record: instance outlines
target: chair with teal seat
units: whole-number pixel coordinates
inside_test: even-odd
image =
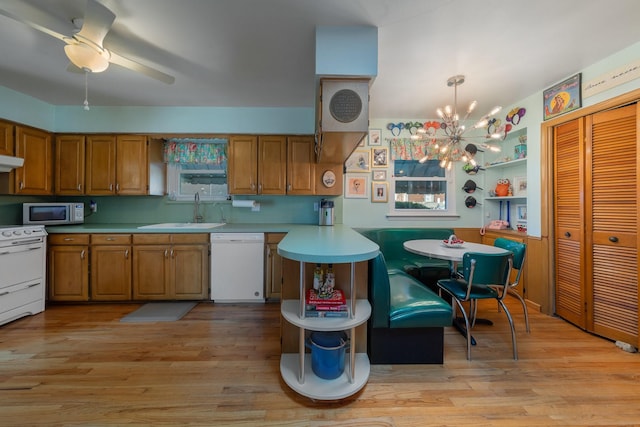
[[[461,312],[465,322],[465,334],[467,342],[467,359],[471,361],[471,324],[470,317],[463,305],[464,301],[470,303],[469,313],[473,315],[477,310],[477,301],[483,299],[495,299],[504,311],[510,324],[514,359],[517,360],[517,348],[514,324],[510,313],[503,300],[507,294],[510,281],[510,275],[513,264],[514,255],[510,252],[502,254],[488,254],[472,252],[463,253],[462,268],[462,278],[457,277],[446,279],[442,279],[437,282],[439,289],[450,295],[458,308]]]
[[[524,299],[515,289],[519,284],[523,270],[526,253],[526,244],[521,242],[514,241],[506,238],[497,238],[494,242],[494,246],[510,251],[514,254],[513,263],[513,269],[517,271],[517,272],[514,278],[510,283],[507,292],[519,299],[522,305],[524,313],[526,328],[526,332],[530,334],[530,329],[528,311],[526,303]]]

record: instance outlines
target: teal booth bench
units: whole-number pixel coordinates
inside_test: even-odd
[[[418,239],[447,239],[454,231],[443,228],[385,228],[377,229],[357,230],[363,235],[378,244],[380,248],[380,254],[369,262],[369,298],[372,308],[372,313],[368,323],[368,353],[371,364],[442,364],[444,357],[444,327],[452,325],[452,310],[450,304],[441,298],[430,288],[440,278],[450,276],[449,262],[413,254],[405,250],[402,245],[404,241]]]

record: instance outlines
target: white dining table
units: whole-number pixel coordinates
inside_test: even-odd
[[[464,242],[460,247],[453,247],[445,246],[443,240],[435,239],[418,239],[404,242],[403,246],[408,251],[416,254],[450,261],[454,263],[462,262],[464,252],[475,252],[489,254],[502,254],[509,251],[495,246],[469,242]]]
[[[460,246],[454,247],[446,246],[443,240],[437,239],[419,239],[415,240],[410,240],[403,243],[404,248],[410,252],[421,255],[451,261],[451,273],[454,278],[457,273],[457,264],[463,260],[464,253],[468,252],[472,252],[488,254],[503,254],[510,251],[495,246],[469,242],[465,242]],[[453,325],[466,337],[466,331],[459,318],[456,318]],[[476,318],[474,323],[480,323],[492,325],[491,321],[486,319]],[[471,336],[472,345],[476,345],[476,340]]]

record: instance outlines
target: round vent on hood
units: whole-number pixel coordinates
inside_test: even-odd
[[[357,119],[361,115],[363,103],[358,93],[350,89],[342,89],[338,91],[331,97],[329,105],[329,111],[334,119],[342,123],[350,123]]]
[[[368,108],[369,80],[334,80],[330,79],[321,81],[321,110],[320,119],[322,132],[368,132],[368,126],[369,112]]]

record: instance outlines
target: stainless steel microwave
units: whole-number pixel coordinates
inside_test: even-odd
[[[84,223],[84,204],[80,202],[70,203],[61,203],[53,202],[51,203],[23,203],[23,224],[61,225],[64,224],[77,224]]]

